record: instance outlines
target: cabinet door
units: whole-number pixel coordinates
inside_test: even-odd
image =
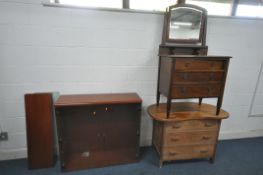
[[[92,107],[65,107],[61,109],[57,109],[57,120],[59,137],[60,145],[61,165],[63,169],[68,170],[78,169],[81,168],[92,167],[96,159],[96,153],[102,151],[102,146],[101,142],[102,142],[100,135],[101,131],[100,119],[97,115],[96,110]]]
[[[139,134],[140,128],[140,104],[130,104],[126,105],[115,105],[105,106],[102,108],[106,109],[103,116],[103,121],[102,125],[103,129],[103,138],[105,155],[107,155],[108,161],[117,163],[120,162],[131,162],[136,160],[139,154],[139,138],[140,132]]]

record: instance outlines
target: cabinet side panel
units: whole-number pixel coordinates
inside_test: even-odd
[[[25,97],[26,124],[27,135],[28,155],[28,169],[39,168],[44,168],[51,167],[54,162],[53,139],[52,118],[53,114],[52,105],[52,94],[47,93],[43,94],[26,94]]]
[[[168,58],[161,58],[160,65],[160,74],[159,89],[161,93],[167,96],[169,92],[170,82],[171,75],[172,69],[172,60]]]

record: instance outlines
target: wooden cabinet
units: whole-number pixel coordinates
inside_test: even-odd
[[[166,117],[166,104],[160,104],[159,106],[153,105],[148,108],[148,113],[153,119],[153,144],[157,151],[160,157],[160,166],[162,166],[163,162],[173,160],[182,160],[202,158],[206,158],[213,162],[215,157],[217,143],[221,120],[226,118],[230,115],[225,111],[221,110],[219,115],[215,115],[214,110],[216,109],[213,105],[203,104],[201,106],[197,103],[192,103],[186,102],[184,103],[172,103],[171,113],[168,119]]]
[[[222,103],[224,91],[225,83],[227,75],[229,61],[230,57],[224,56],[208,56],[176,55],[164,55],[160,57],[159,70],[158,82],[157,95],[157,104],[158,106],[161,93],[167,97],[167,116],[169,116],[170,108],[172,99],[199,98],[200,105],[203,98],[209,98],[214,97],[218,98],[216,113],[217,114],[219,113]]]
[[[61,163],[61,167],[63,171],[75,170],[77,169],[98,167],[116,164],[134,162],[138,160],[139,154],[140,123],[141,101],[137,94],[129,93],[131,94],[105,94],[83,95],[62,95],[57,101],[55,105],[56,109],[59,142],[59,146]]]

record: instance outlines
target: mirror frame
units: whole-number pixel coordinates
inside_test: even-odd
[[[201,7],[195,5],[185,4],[177,4],[168,7],[165,14],[163,30],[163,41],[164,45],[166,43],[172,44],[170,43],[178,44],[182,43],[187,44],[198,44],[205,45],[206,41],[206,35],[207,17],[207,10]],[[201,21],[201,25],[200,29],[199,38],[197,39],[173,39],[169,38],[170,27],[171,11],[173,8],[177,8],[178,7],[187,7],[191,8],[196,9],[202,12],[201,18],[202,17]]]

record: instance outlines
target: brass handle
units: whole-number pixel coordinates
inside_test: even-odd
[[[185,94],[186,92],[186,88],[184,87],[183,86],[180,90],[182,94]]]
[[[178,154],[175,152],[170,152],[169,155],[174,156]]]
[[[209,78],[210,82],[211,81],[215,79],[215,77],[214,73],[210,73]]]
[[[203,136],[202,139],[205,140],[209,140],[211,138],[208,136]]]
[[[210,94],[213,90],[213,88],[212,87],[208,87],[208,93]]]
[[[216,66],[215,65],[215,63],[213,62],[209,65],[212,67]]]
[[[206,127],[210,127],[214,125],[213,123],[207,122],[205,124]]]
[[[172,128],[177,129],[181,127],[180,125],[173,125]]]
[[[97,111],[93,111],[92,114],[94,117],[95,117],[97,113],[95,112]]]
[[[192,63],[185,63],[185,67],[189,67],[191,64]]]
[[[202,150],[199,152],[203,154],[209,152],[206,150]]]
[[[186,80],[188,79],[188,74],[186,73],[183,74],[183,79]]]
[[[103,139],[102,137],[102,140],[104,144],[106,141],[106,134],[104,134],[106,133],[102,134]]]
[[[108,111],[108,107],[105,107],[105,111]]]
[[[171,141],[176,142],[180,140],[177,138],[171,138]]]

